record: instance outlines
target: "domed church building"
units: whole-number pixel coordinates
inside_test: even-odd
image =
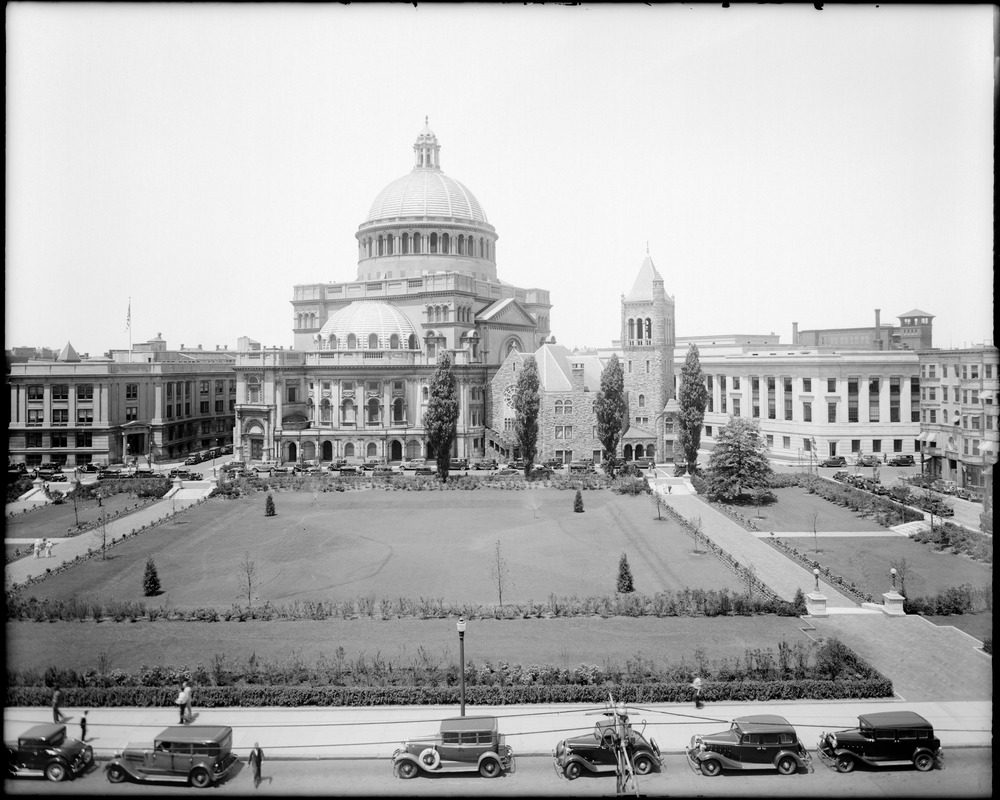
[[[442,353],[450,356],[459,387],[461,412],[452,456],[474,458],[486,454],[485,396],[490,379],[510,352],[534,352],[549,337],[551,304],[548,290],[516,287],[499,279],[497,269],[497,233],[480,202],[466,186],[442,172],[439,141],[426,123],[413,146],[413,169],[378,192],[356,234],[359,257],[355,281],[296,285],[292,299],[294,347],[289,349],[241,347],[237,367],[237,403],[234,441],[237,457],[247,461],[270,460],[282,462],[413,458],[429,456],[422,421],[428,400],[430,380]]]

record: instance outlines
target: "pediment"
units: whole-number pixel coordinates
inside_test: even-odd
[[[481,324],[495,323],[499,324],[535,328],[537,324],[533,317],[514,299],[509,298],[498,302],[485,309],[477,315],[476,321]]]

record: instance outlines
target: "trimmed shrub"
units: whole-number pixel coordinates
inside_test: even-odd
[[[617,591],[623,594],[635,592],[634,582],[626,554],[622,553],[619,563],[618,577],[617,582]]]
[[[276,512],[274,500],[272,494],[269,492],[266,497],[265,506],[265,516],[270,517],[276,515]]]
[[[143,578],[143,587],[144,595],[148,597],[157,595],[161,590],[161,586],[157,571],[152,557],[148,557],[146,562],[145,571]]]
[[[584,511],[584,507],[581,489],[577,489],[574,502],[574,512],[580,513]]]

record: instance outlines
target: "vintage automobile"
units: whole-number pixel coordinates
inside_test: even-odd
[[[776,715],[753,715],[734,719],[728,730],[706,735],[696,735],[692,737],[687,753],[688,762],[692,769],[710,777],[718,775],[723,769],[740,770],[768,770],[775,769],[782,775],[793,775],[803,768],[811,771],[811,756],[799,740],[794,728],[783,717]]]
[[[361,471],[360,467],[358,465],[348,464],[340,466],[337,470],[341,476],[355,475],[359,475]]]
[[[505,737],[499,733],[497,718],[492,716],[466,716],[442,720],[438,735],[429,738],[409,740],[392,754],[393,774],[403,779],[415,778],[422,771],[435,774],[461,772],[477,772],[485,778],[494,778],[505,772],[513,773],[515,769],[515,759],[511,748],[505,742]]]
[[[483,459],[473,463],[471,468],[474,470],[494,470],[498,468],[498,462],[494,459]]]
[[[510,477],[523,474],[523,470],[505,466],[495,471],[493,474],[498,477]]]
[[[119,784],[129,778],[138,781],[158,781],[188,783],[197,788],[205,788],[225,778],[239,762],[232,750],[232,728],[227,726],[188,725],[170,727],[161,732],[152,743],[129,744],[112,758],[105,768],[108,781]]]
[[[842,482],[847,482],[851,475],[852,474],[845,470],[839,470],[833,474],[832,479]]]
[[[847,466],[847,461],[845,457],[841,456],[833,456],[819,462],[821,467],[842,467]]]
[[[887,463],[891,466],[915,466],[915,460],[913,455],[905,454],[906,455],[900,454],[890,458]]]
[[[47,780],[57,782],[68,776],[75,777],[86,770],[94,762],[93,747],[81,741],[67,737],[66,725],[48,723],[33,726],[20,735],[16,742],[7,743],[7,777],[26,776],[44,776]]]
[[[544,479],[551,478],[555,472],[552,468],[542,465],[533,465],[529,472],[529,479]]]
[[[274,460],[265,460],[263,461],[257,462],[250,465],[249,469],[258,475],[265,474],[270,475],[275,467],[279,466],[278,462]]]
[[[624,737],[620,736],[614,712],[605,712],[605,719],[596,723],[591,734],[562,740],[557,745],[553,754],[556,772],[569,780],[577,779],[585,770],[594,773],[616,773],[619,747],[623,743],[637,775],[646,775],[663,766],[661,755],[655,740],[645,738],[642,732],[635,732],[626,714],[618,714],[625,732]]]
[[[427,466],[427,461],[423,458],[404,459],[400,464],[400,469],[404,471],[418,470],[416,469]]]
[[[866,455],[859,455],[856,462],[858,466],[867,467],[873,467],[879,464],[880,460],[878,456],[873,454]]]
[[[202,460],[198,454],[192,454],[185,459],[183,463],[188,466],[197,464],[201,462]]]
[[[361,465],[361,469],[365,471],[373,471],[379,467],[387,467],[388,465],[385,459],[380,457],[370,457]]]
[[[821,733],[819,741],[818,754],[824,763],[842,773],[852,772],[858,763],[873,765],[891,765],[912,764],[920,771],[928,771],[943,764],[943,754],[939,739],[935,737],[932,725],[920,715],[910,711],[888,711],[860,715],[858,728],[830,733]]]
[[[452,458],[449,462],[449,470],[469,470],[469,461],[465,458]]]

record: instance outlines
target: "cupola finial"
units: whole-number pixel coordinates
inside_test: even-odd
[[[439,170],[439,154],[440,146],[434,134],[429,127],[429,116],[425,114],[425,128],[420,132],[414,145],[415,159],[415,168],[427,168]]]

